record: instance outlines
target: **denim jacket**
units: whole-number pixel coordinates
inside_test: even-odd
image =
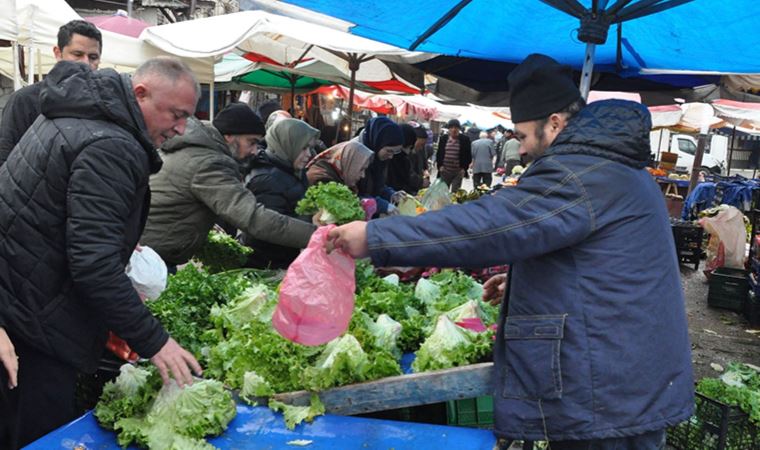
[[[575,116],[544,155],[529,167],[516,185],[479,200],[414,217],[397,217],[369,222],[367,229],[368,244],[373,263],[382,266],[407,266],[484,267],[511,262],[512,270],[508,298],[502,305],[494,353],[496,389],[494,393],[495,433],[502,437],[536,440],[576,440],[631,436],[665,428],[688,418],[693,410],[693,380],[689,340],[679,269],[664,199],[658,186],[644,168],[649,151],[648,136],[651,120],[646,107],[630,102],[611,100],[592,103]]]

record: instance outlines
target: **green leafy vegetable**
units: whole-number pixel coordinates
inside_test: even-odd
[[[402,331],[399,338],[398,344],[401,351],[405,353],[409,352],[413,352],[417,350],[425,339],[431,333],[433,326],[433,319],[418,313],[417,314],[409,315],[407,319],[402,319],[400,322],[402,326]]]
[[[377,278],[366,283],[364,289],[356,296],[355,303],[356,307],[366,312],[374,320],[381,314],[386,314],[397,320],[403,319],[408,317],[408,307],[415,309],[422,306],[418,299],[414,297],[412,285],[404,284],[394,285],[381,278]]]
[[[305,373],[306,387],[312,390],[319,390],[365,380],[369,364],[369,358],[355,337],[349,334],[344,335],[329,342],[325,347],[314,366],[306,368]]]
[[[237,297],[253,283],[242,272],[232,273],[228,272],[212,275],[189,264],[169,278],[166,289],[159,298],[145,304],[178,343],[196,355],[200,355],[203,347],[214,343],[213,334],[203,332],[213,328],[210,312],[214,305],[222,305]]]
[[[241,244],[231,236],[223,232],[212,230],[208,234],[206,242],[193,257],[200,262],[209,273],[218,273],[241,267],[246,263],[248,257],[254,250]]]
[[[269,400],[269,407],[274,411],[278,411],[282,412],[288,429],[293,430],[296,426],[304,421],[311,423],[314,418],[325,413],[325,409],[317,394],[312,393],[311,397],[310,406],[296,406],[288,405],[275,400]]]
[[[157,450],[194,448],[203,449],[214,448],[202,439],[206,436],[214,436],[222,433],[236,414],[235,403],[230,393],[224,389],[222,383],[214,380],[203,380],[181,389],[175,382],[168,383],[160,389],[147,410],[133,414],[125,415],[114,423],[114,428],[119,434],[118,438],[119,444],[125,447],[131,443]]]
[[[240,388],[244,380],[244,373],[254,371],[266,380],[277,393],[303,389],[303,373],[305,368],[311,365],[324,346],[309,347],[297,344],[285,339],[276,332],[269,323],[253,321],[234,329],[225,330],[223,337],[217,344],[209,348],[205,372],[206,376],[222,380],[231,388]]]
[[[439,288],[437,297],[432,297],[432,292],[428,293],[428,297],[425,303],[427,305],[429,313],[434,312],[445,312],[462,304],[471,299],[480,300],[482,296],[483,290],[482,286],[471,277],[461,272],[446,270],[432,276],[429,281],[435,284]]]
[[[322,183],[309,187],[303,199],[299,201],[295,210],[297,214],[304,215],[313,215],[319,212],[321,222],[329,224],[343,224],[357,220],[363,220],[365,216],[364,211],[357,196],[345,185],[334,182]]]
[[[263,284],[257,284],[245,289],[240,295],[224,306],[214,305],[211,309],[210,315],[215,323],[219,326],[229,327],[234,328],[255,320],[265,323],[270,322],[277,303],[277,299],[275,293]]]
[[[252,403],[252,399],[256,397],[268,397],[274,394],[274,391],[269,383],[255,372],[249,371],[244,374],[242,388],[239,394],[242,399],[249,403]]]
[[[457,326],[445,315],[440,315],[432,334],[428,337],[416,353],[416,358],[412,365],[413,371],[418,372],[443,369],[468,364],[478,360],[490,351],[490,338],[493,334],[488,332],[480,333],[475,333]]]
[[[704,378],[698,383],[696,391],[710,398],[732,406],[737,406],[749,415],[751,421],[760,426],[760,372],[744,364],[731,363],[720,379],[712,378]]]
[[[461,305],[452,309],[446,313],[446,316],[450,318],[454,322],[459,322],[465,319],[472,318],[478,318],[482,319],[484,314],[480,307],[479,303],[475,300],[469,300]]]
[[[156,370],[152,368],[143,368],[128,364],[123,364],[120,369],[119,377],[105,385],[94,414],[98,421],[103,427],[113,430],[116,422],[121,418],[142,415],[147,411],[161,386],[161,379]]]

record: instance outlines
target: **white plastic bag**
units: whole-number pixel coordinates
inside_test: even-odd
[[[711,235],[708,243],[706,268],[711,271],[719,267],[726,267],[738,269],[744,269],[744,264],[747,236],[744,220],[744,215],[735,206],[721,205],[722,210],[715,217],[706,217],[699,220],[699,224]]]
[[[145,299],[152,300],[158,298],[162,292],[166,287],[168,271],[164,261],[152,248],[143,245],[140,250],[133,251],[126,269],[126,273],[135,288]]]

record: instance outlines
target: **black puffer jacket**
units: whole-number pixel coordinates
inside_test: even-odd
[[[139,299],[124,271],[127,262],[143,229],[149,204],[148,176],[160,168],[160,160],[150,140],[128,76],[109,70],[94,72],[84,65],[65,61],[57,64],[47,77],[40,98],[42,115],[24,136],[0,171],[0,315],[12,339],[22,341],[83,371],[93,371],[104,346],[108,329],[113,330],[143,357],[152,357],[167,341],[168,335]]]
[[[304,197],[307,187],[305,176],[300,180],[294,173],[292,167],[287,166],[276,158],[269,155],[266,151],[261,151],[252,161],[251,177],[247,184],[247,188],[256,196],[257,201],[273,211],[292,217],[298,217],[295,211],[298,202]],[[277,269],[287,268],[300,252],[300,249],[278,245],[260,240],[246,234],[244,238],[244,243],[255,250],[248,260],[248,267]]]
[[[14,147],[40,114],[39,97],[43,82],[39,82],[27,86],[17,91],[10,95],[4,108],[0,122],[0,165],[5,163]]]

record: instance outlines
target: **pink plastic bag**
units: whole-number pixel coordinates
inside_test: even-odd
[[[307,247],[289,267],[280,289],[279,301],[272,318],[272,325],[284,338],[303,345],[319,345],[328,342],[344,333],[348,327],[354,308],[355,274],[355,261],[342,251],[337,249],[328,255],[325,248],[328,233],[335,225],[318,228],[313,234]]]

